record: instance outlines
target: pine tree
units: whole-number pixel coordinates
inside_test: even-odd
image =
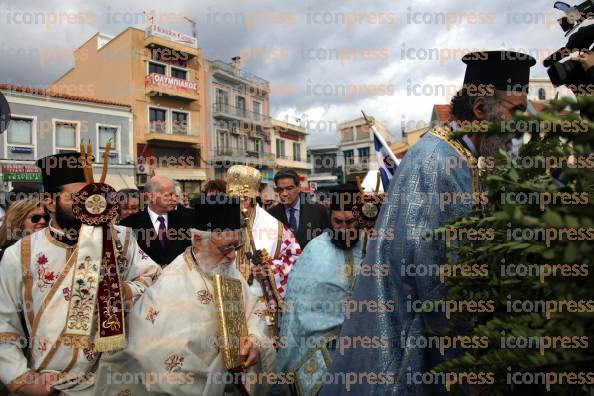
[[[468,241],[451,247],[449,264],[488,265],[488,275],[475,277],[461,276],[446,278],[447,300],[494,300],[494,312],[453,314],[444,333],[451,334],[463,323],[473,323],[469,337],[488,337],[488,348],[464,349],[460,358],[447,361],[435,368],[436,372],[466,371],[494,373],[494,384],[474,387],[473,391],[487,395],[571,395],[594,394],[594,385],[563,384],[551,385],[549,389],[542,385],[512,383],[517,382],[543,381],[541,377],[533,377],[532,374],[554,372],[593,373],[581,378],[571,377],[571,381],[594,383],[594,268],[591,263],[594,252],[594,194],[594,126],[575,112],[594,109],[594,98],[575,99],[565,98],[547,105],[544,111],[536,116],[516,117],[517,125],[534,125],[536,121],[549,130],[533,135],[530,142],[523,145],[517,158],[501,152],[492,171],[482,181],[489,197],[489,210],[455,222],[451,227],[494,228],[494,240],[477,242]],[[561,312],[544,313],[536,304],[523,303],[527,312],[514,312],[509,303],[514,300],[528,301],[584,301],[577,309],[584,312],[570,312],[565,304]],[[561,344],[542,350],[536,342],[539,337],[558,337],[571,337],[563,349]],[[502,347],[502,340],[510,337],[534,337],[523,347]],[[551,169],[546,168],[547,159],[574,156],[578,166],[549,162]],[[552,235],[562,230],[577,230],[574,235],[563,234],[561,239],[543,240],[542,234],[548,232]],[[551,272],[554,265],[565,265],[549,276],[538,275],[546,271]],[[514,372],[528,373],[523,378]],[[549,205],[542,201],[551,196]],[[552,124],[562,128],[549,128]],[[510,272],[510,268],[521,272]]]

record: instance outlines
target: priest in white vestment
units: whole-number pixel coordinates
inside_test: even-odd
[[[192,233],[192,245],[163,270],[161,277],[143,296],[129,315],[130,331],[128,335],[128,345],[125,351],[103,356],[96,379],[96,395],[192,395],[221,396],[225,394],[241,394],[246,391],[251,395],[265,395],[267,386],[265,378],[259,377],[261,359],[274,360],[274,349],[271,341],[263,332],[262,318],[255,314],[259,304],[251,293],[247,284],[233,265],[237,250],[244,242],[240,225],[239,202],[224,195],[202,196],[192,202],[195,208]],[[214,278],[215,274],[241,281],[242,297],[248,336],[242,339],[239,353],[244,374],[232,373],[225,368],[220,337],[222,332],[218,319],[216,292]]]
[[[82,167],[79,153],[67,153],[44,158],[38,162],[42,172],[44,190],[50,197],[45,204],[51,215],[50,226],[22,239],[7,249],[0,263],[0,382],[5,384],[9,394],[28,395],[82,394],[93,388],[93,373],[100,355],[96,347],[98,322],[94,309],[97,302],[97,278],[87,283],[82,279],[75,279],[75,272],[84,266],[84,258],[80,257],[81,246],[79,231],[81,224],[73,215],[72,195],[88,185]],[[138,246],[130,230],[120,226],[107,226],[113,244],[119,282],[111,283],[112,295],[117,297],[117,304],[109,305],[121,312],[121,305],[128,308],[159,275],[161,270]],[[91,340],[87,343],[72,344],[65,336],[67,322],[74,319],[82,332],[79,340]],[[89,306],[90,315],[73,308]],[[124,334],[127,329],[122,321],[115,323]]]

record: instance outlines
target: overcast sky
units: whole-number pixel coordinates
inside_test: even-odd
[[[463,53],[475,50],[511,49],[528,52],[537,58],[538,66],[533,69],[532,76],[546,76],[546,71],[541,65],[543,59],[566,42],[556,21],[559,15],[548,0],[523,1],[399,0],[368,1],[328,0],[320,1],[220,0],[131,0],[83,2],[74,0],[0,0],[0,81],[37,86],[49,84],[73,65],[72,51],[98,31],[115,35],[129,26],[144,27],[143,11],[154,10],[161,25],[191,34],[191,26],[182,20],[185,15],[196,20],[199,46],[207,58],[226,60],[242,54],[244,69],[269,81],[272,87],[271,106],[273,116],[282,119],[287,115],[307,121],[310,131],[308,145],[336,143],[338,122],[359,117],[361,108],[387,125],[394,136],[399,136],[403,126],[408,130],[428,121],[433,104],[446,103],[462,82],[465,66],[460,60]]]

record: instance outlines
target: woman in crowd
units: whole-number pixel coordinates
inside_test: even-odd
[[[47,226],[48,218],[43,206],[38,199],[20,200],[10,205],[7,211],[3,222],[0,228],[0,259],[5,250],[20,239],[34,232]]]

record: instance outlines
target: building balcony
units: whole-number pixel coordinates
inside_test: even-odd
[[[269,93],[270,89],[269,82],[251,73],[242,70],[229,64],[219,60],[211,62],[213,75],[216,75],[229,81],[237,83],[237,82],[255,86],[265,92],[263,93]]]
[[[335,185],[339,183],[338,176],[328,172],[316,172],[308,174],[308,181],[313,182],[318,182],[318,187],[323,186],[331,185]]]
[[[276,156],[276,168],[291,168],[305,170],[309,171],[313,168],[310,162],[299,160],[300,161],[295,160],[291,157],[285,156]]]
[[[247,121],[260,124],[264,126],[270,126],[271,122],[271,117],[267,115],[259,113],[248,111],[246,109],[237,107],[222,103],[213,103],[213,116],[219,118],[231,120],[236,120]]]
[[[260,166],[273,167],[275,162],[274,154],[247,150],[223,147],[215,148],[211,157],[211,160],[216,162],[219,161],[231,162],[235,163],[244,164],[248,163]]]
[[[274,128],[282,137],[287,136],[288,139],[292,139],[296,137],[300,139],[308,135],[306,128],[300,125],[292,124],[285,121],[275,119],[272,123]],[[298,134],[300,136],[294,136]]]
[[[347,176],[348,174],[357,173],[361,173],[369,171],[370,167],[369,166],[369,160],[365,160],[349,161],[347,160],[345,165],[345,169]]]
[[[184,43],[167,39],[167,38],[152,34],[150,30],[144,38],[144,47],[152,48],[153,47],[161,47],[168,48],[188,54],[191,57],[195,57],[199,56],[200,50],[190,42]]]
[[[153,170],[155,175],[160,176],[165,176],[171,179],[179,181],[203,181],[207,180],[206,170],[201,168],[194,168],[172,167],[154,167]]]
[[[185,80],[156,73],[151,73],[146,76],[145,81],[145,93],[150,96],[162,95],[190,101],[195,101],[199,99],[198,87],[198,83],[194,81]]]
[[[198,147],[200,142],[198,136],[185,133],[170,133],[163,131],[163,129],[156,127],[157,128],[152,128],[153,130],[147,132],[146,137],[147,143],[160,143],[181,144],[185,145],[189,144]]]

